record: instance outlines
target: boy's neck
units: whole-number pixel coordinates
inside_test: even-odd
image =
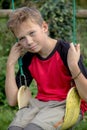
[[[50,38],[49,37],[45,44],[45,46],[42,51],[42,52],[39,53],[40,56],[44,58],[48,57],[51,53],[55,47],[57,42],[57,40]]]

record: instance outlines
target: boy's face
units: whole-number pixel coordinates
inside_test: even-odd
[[[19,39],[18,40],[19,44],[26,50],[33,53],[38,53],[42,51],[44,46],[44,43],[46,39],[48,30],[48,26],[44,21],[41,27],[40,25],[39,25],[33,22],[30,22],[28,19],[27,21],[22,23],[19,27],[19,28],[14,31],[15,36]]]

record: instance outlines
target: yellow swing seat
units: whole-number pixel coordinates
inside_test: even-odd
[[[65,130],[73,126],[77,121],[79,116],[80,110],[80,106],[81,100],[76,88],[77,87],[72,87],[69,91],[67,96],[66,103],[66,108],[65,112],[64,121],[62,125],[62,129],[60,130]]]
[[[28,87],[24,85],[20,87],[18,91],[17,99],[18,101],[18,105],[19,109],[24,107],[28,106],[29,102],[29,100],[31,97],[31,93],[29,87]]]

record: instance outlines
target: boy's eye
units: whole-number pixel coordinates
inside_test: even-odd
[[[20,39],[19,37],[19,41],[25,40],[25,37],[21,37]]]
[[[29,33],[30,36],[34,36],[35,32],[36,31],[33,31]]]

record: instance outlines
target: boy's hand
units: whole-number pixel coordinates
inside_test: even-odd
[[[15,65],[18,59],[22,54],[24,50],[20,43],[16,43],[12,46],[8,59],[7,64],[10,65]]]
[[[68,51],[67,60],[68,65],[70,70],[74,69],[75,66],[79,64],[78,63],[80,56],[80,44],[73,45],[75,44],[71,43],[70,42],[70,47]]]

